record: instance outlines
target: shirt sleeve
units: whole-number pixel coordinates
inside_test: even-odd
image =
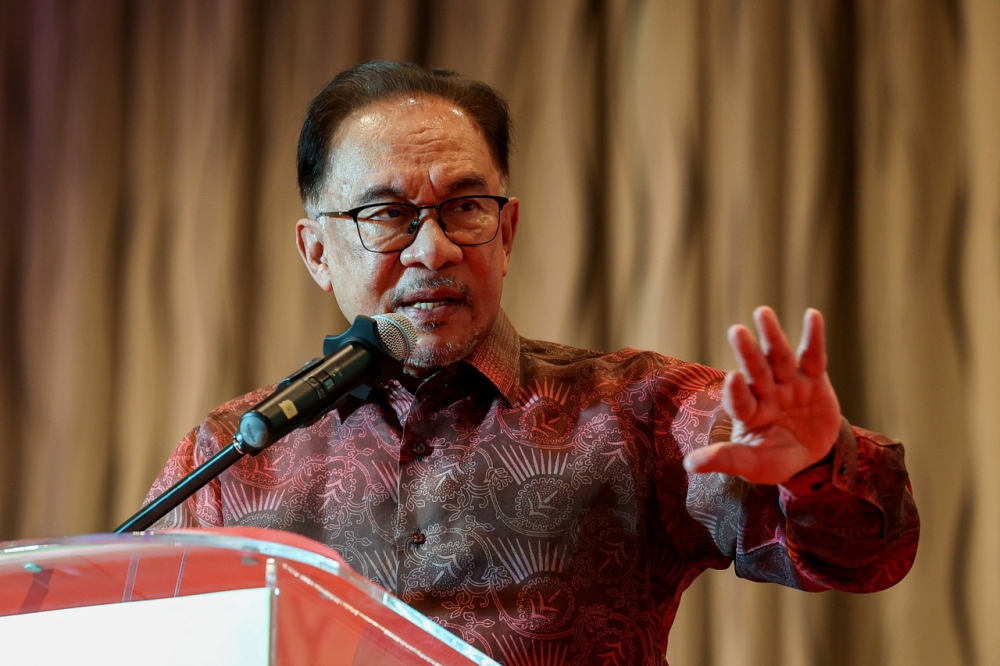
[[[756,557],[748,557],[754,551],[780,546],[794,574],[794,586],[809,590],[837,589],[852,592],[871,592],[888,588],[901,580],[910,569],[915,558],[919,535],[919,518],[905,466],[903,444],[882,435],[851,426],[844,420],[831,457],[826,463],[807,470],[781,485],[749,494],[743,511],[747,517],[743,549],[738,548],[737,574],[755,580],[767,575],[767,570],[755,568]],[[772,545],[754,525],[753,513],[765,513],[755,505],[759,498],[769,502],[775,494],[784,524],[783,542]]]
[[[143,504],[147,505],[177,483],[221,449],[218,429],[212,420],[208,419],[199,427],[191,431],[181,441],[154,482]],[[223,526],[223,521],[220,480],[215,478],[150,527],[151,530],[178,528],[203,528]]]
[[[151,502],[233,441],[242,415],[273,392],[274,385],[269,385],[233,399],[210,412],[201,425],[190,432],[183,438],[154,482],[144,502],[144,506]],[[150,529],[187,528],[208,528],[225,526],[222,486],[218,476],[153,525]]]
[[[676,533],[684,556],[694,570],[734,566],[738,576],[752,580],[772,582],[809,591],[833,589],[852,592],[875,592],[892,586],[904,577],[914,562],[919,534],[919,519],[905,467],[902,443],[850,425],[844,420],[830,456],[779,486],[758,485],[721,474],[690,474],[676,469],[669,474],[683,487],[684,497],[674,500],[686,506]],[[676,408],[670,411],[669,439],[679,450],[676,462],[691,449],[730,439],[731,422],[720,406],[720,385],[713,383],[696,390],[666,390]]]

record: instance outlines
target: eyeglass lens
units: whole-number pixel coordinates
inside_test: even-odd
[[[420,225],[420,209],[412,204],[402,203],[373,204],[359,210],[356,217],[359,232],[364,245],[370,250],[386,252],[403,249],[412,243],[415,233]],[[485,197],[464,197],[445,202],[440,208],[439,222],[449,240],[458,245],[474,245],[489,242],[494,238],[498,228],[500,205],[496,200]]]

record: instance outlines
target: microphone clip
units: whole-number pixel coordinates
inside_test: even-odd
[[[383,384],[392,379],[403,377],[404,365],[383,343],[378,331],[378,324],[375,319],[364,316],[357,316],[349,329],[336,336],[331,335],[324,337],[323,351],[325,357],[349,344],[357,344],[365,348],[376,360],[376,366],[369,375],[366,381],[350,391],[350,395],[361,400],[367,400],[373,387]]]

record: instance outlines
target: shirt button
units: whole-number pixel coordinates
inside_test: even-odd
[[[415,545],[421,545],[426,541],[426,537],[420,530],[416,530],[410,537],[410,541]]]
[[[415,442],[412,448],[413,453],[418,456],[422,456],[427,453],[428,448],[426,444],[423,440],[419,440]]]

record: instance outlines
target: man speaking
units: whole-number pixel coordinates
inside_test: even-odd
[[[400,312],[414,323],[418,335],[403,378],[376,387],[365,401],[354,397],[252,458],[247,456],[160,522],[158,527],[252,525],[300,533],[336,548],[353,568],[495,659],[508,664],[662,664],[681,593],[704,569],[734,566],[738,576],[808,590],[878,591],[904,577],[916,554],[919,526],[899,443],[847,424],[828,378],[822,315],[808,310],[798,351],[794,353],[773,311],[763,306],[754,313],[758,337],[740,325],[728,332],[739,370],[729,373],[643,351],[595,352],[520,337],[499,306],[519,221],[519,202],[508,193],[511,122],[505,102],[489,87],[451,73],[381,61],[357,66],[336,76],[311,104],[299,141],[298,179],[307,216],[296,224],[297,247],[316,284],[333,294],[346,318]],[[221,406],[183,440],[150,491],[153,498],[231,441],[242,414],[272,391],[266,387]]]

